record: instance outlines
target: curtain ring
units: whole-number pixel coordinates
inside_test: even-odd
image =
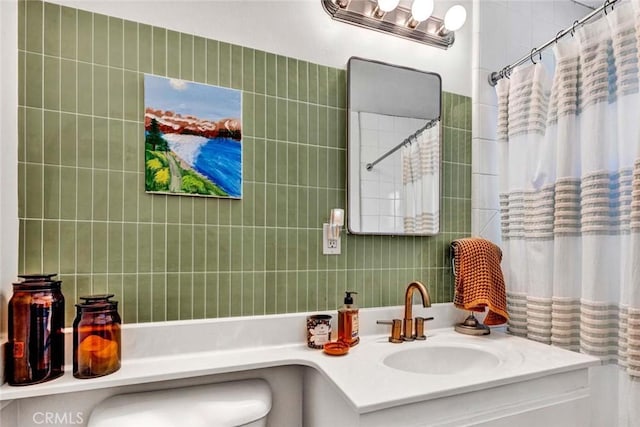
[[[537,63],[533,60],[533,56],[537,49],[535,48],[533,48],[530,54],[530,59],[532,63],[532,64],[536,65]]]
[[[560,30],[556,35],[555,39],[555,43],[557,44],[559,40],[560,36],[560,34],[565,30]]]
[[[607,9],[607,7],[611,5],[611,9],[613,12],[613,5],[611,4],[611,0],[606,0],[604,1],[603,10],[604,14],[606,15],[608,14]]]
[[[575,20],[572,26],[571,32],[572,38],[575,35],[576,25],[580,24],[578,20]]]

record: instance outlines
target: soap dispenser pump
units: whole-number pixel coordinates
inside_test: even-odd
[[[359,308],[354,304],[354,300],[351,294],[357,294],[357,292],[351,291],[345,291],[344,305],[338,309],[338,340],[343,342],[351,346],[358,344],[359,340],[359,321],[358,317],[359,313]]]

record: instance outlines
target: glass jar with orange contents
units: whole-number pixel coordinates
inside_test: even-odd
[[[76,304],[77,314],[73,324],[73,375],[77,378],[92,378],[110,374],[118,370],[121,364],[121,320],[117,310],[117,301],[112,301],[113,294],[80,297],[82,303]]]

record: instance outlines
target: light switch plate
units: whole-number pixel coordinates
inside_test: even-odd
[[[323,255],[337,255],[341,254],[341,238],[333,239],[329,239],[328,236],[329,224],[324,222],[323,227],[323,240],[322,238],[323,246]]]

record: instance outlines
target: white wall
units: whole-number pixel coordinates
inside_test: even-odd
[[[494,89],[488,83],[488,74],[514,62],[530,52],[534,48],[554,38],[559,31],[569,26],[576,20],[588,14],[591,10],[567,0],[474,0],[472,87],[472,107],[473,123],[472,142],[472,235],[484,237],[500,245],[500,226],[498,184],[498,162],[496,137],[497,115],[497,100]],[[554,62],[551,50],[543,52],[543,63],[552,69]]]

